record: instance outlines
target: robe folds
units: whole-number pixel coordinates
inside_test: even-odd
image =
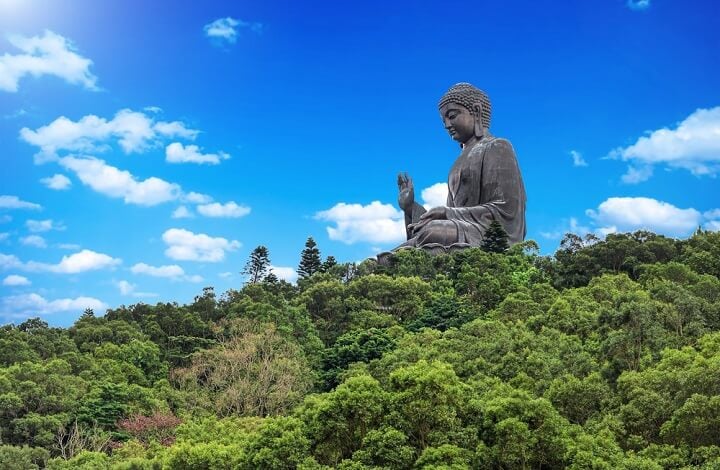
[[[408,230],[409,240],[398,248],[413,247],[423,248],[433,251],[443,251],[481,246],[485,232],[493,220],[499,221],[507,233],[509,243],[514,244],[524,240],[526,233],[525,217],[526,197],[524,185],[515,153],[509,141],[491,136],[486,136],[470,147],[465,147],[449,171],[446,219],[434,220],[414,231]],[[411,217],[406,218],[406,223],[415,223],[424,210],[413,210]]]

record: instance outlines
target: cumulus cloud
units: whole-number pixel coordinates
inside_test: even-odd
[[[39,248],[46,248],[47,246],[45,239],[40,236],[36,235],[30,235],[25,237],[20,238],[20,243],[27,246],[31,246]]]
[[[56,230],[60,231],[65,230],[65,226],[52,220],[53,219],[38,220],[28,219],[25,224],[29,231],[34,232],[46,232],[52,230]]]
[[[270,271],[275,274],[278,278],[286,281],[292,283],[296,282],[298,277],[298,273],[294,268],[290,267],[270,266]]]
[[[34,130],[23,128],[20,132],[20,139],[41,149],[35,156],[36,163],[41,163],[57,159],[59,151],[84,152],[101,152],[109,149],[109,143],[116,140],[125,153],[141,152],[157,144],[164,138],[180,138],[194,139],[200,131],[187,128],[182,122],[176,121],[171,122],[155,121],[153,116],[123,108],[110,120],[93,115],[87,115],[75,122],[62,115],[49,124]]]
[[[126,203],[144,206],[151,206],[178,199],[182,193],[179,185],[171,183],[156,177],[150,177],[144,180],[139,180],[129,172],[109,165],[105,161],[92,157],[65,157],[60,160],[60,164],[65,168],[74,172],[81,182],[99,193],[115,198],[122,198]]]
[[[705,175],[714,176],[720,171],[720,106],[710,109],[698,109],[673,129],[665,128],[653,131],[641,137],[633,144],[627,147],[619,147],[610,152],[609,157],[629,162],[629,168],[622,180],[628,183],[637,183],[649,179],[652,174],[652,167],[656,165],[664,165],[670,168],[678,168],[687,170],[697,176]]]
[[[447,206],[448,188],[447,183],[439,182],[421,191],[421,196],[423,200],[423,206],[427,209],[434,207]]]
[[[184,202],[196,204],[205,204],[209,203],[213,201],[212,197],[208,195],[195,192],[190,192],[183,195],[181,199]]]
[[[632,231],[640,229],[645,229],[671,236],[681,236],[689,234],[701,224],[702,214],[694,208],[681,209],[669,203],[646,197],[611,197],[600,204],[596,210],[586,210],[587,215],[594,220],[596,224],[600,226],[600,233],[611,233],[615,231]]]
[[[5,209],[24,209],[39,210],[43,208],[38,204],[33,203],[21,200],[17,196],[11,195],[0,195],[0,208]]]
[[[121,280],[114,283],[122,295],[127,296],[131,296],[137,298],[141,298],[156,297],[159,295],[155,293],[145,292],[141,292],[137,291],[137,286],[125,280]]]
[[[87,309],[91,309],[95,311],[102,311],[108,308],[107,304],[98,299],[91,297],[61,298],[54,300],[48,300],[36,293],[31,293],[4,297],[1,302],[0,315],[10,319],[20,319],[40,315],[68,312],[81,312]]]
[[[65,255],[58,264],[52,264],[40,263],[31,261],[26,264],[27,268],[32,271],[48,271],[56,273],[71,274],[75,274],[90,271],[112,268],[120,264],[122,260],[118,258],[114,258],[108,255],[85,249],[71,255]]]
[[[639,11],[648,9],[650,5],[650,0],[627,0],[627,5],[630,9]]]
[[[2,284],[5,286],[26,286],[31,285],[30,280],[23,276],[19,275],[7,275],[3,280]]]
[[[18,92],[20,79],[28,75],[38,77],[44,75],[50,75],[58,77],[69,83],[81,85],[90,90],[97,90],[97,77],[89,71],[92,61],[78,54],[74,44],[64,37],[47,29],[42,36],[36,36],[28,37],[20,35],[8,35],[8,41],[23,53],[17,54],[6,53],[0,56],[0,90],[8,92]]]
[[[244,28],[256,33],[260,33],[263,27],[262,23],[252,23],[229,17],[217,19],[210,23],[204,26],[205,35],[220,44],[227,43],[233,44],[236,43],[240,30]]]
[[[186,218],[193,218],[194,214],[185,206],[180,206],[174,210],[171,216],[171,217],[175,219]]]
[[[182,267],[175,265],[166,265],[157,267],[149,265],[145,263],[138,263],[131,267],[131,271],[136,274],[146,274],[154,277],[173,278],[182,277],[185,273]]]
[[[575,150],[571,150],[570,152],[570,156],[572,157],[574,167],[583,167],[588,166],[587,162],[584,159],[581,153]]]
[[[334,226],[327,227],[328,236],[332,239],[348,244],[359,242],[380,243],[396,243],[404,240],[405,236],[404,216],[402,212],[389,204],[384,204],[378,201],[374,201],[367,205],[339,203],[327,210],[316,213],[314,217],[318,220],[334,223]]]
[[[71,180],[64,175],[60,174],[56,174],[51,177],[43,178],[39,181],[47,187],[51,189],[59,190],[63,190],[68,189],[72,185]]]
[[[229,159],[231,156],[224,152],[219,152],[216,154],[211,153],[205,154],[201,153],[200,148],[196,145],[191,145],[183,146],[183,144],[178,142],[170,143],[166,148],[166,161],[172,163],[194,163],[203,164],[205,163],[214,165],[219,164],[221,160]]]
[[[225,204],[217,203],[205,204],[197,206],[197,211],[202,215],[209,217],[214,217],[237,218],[242,217],[250,213],[252,211],[249,207],[236,204],[233,200]]]
[[[172,228],[163,233],[162,239],[168,246],[164,253],[170,258],[176,260],[197,261],[218,262],[223,260],[227,251],[233,251],[237,249],[241,246],[240,242],[233,240],[231,241],[221,237],[212,237],[205,234],[196,234],[190,231],[183,229]]]
[[[34,272],[50,272],[64,274],[73,274],[102,269],[113,268],[122,263],[121,259],[86,249],[70,255],[63,256],[60,262],[56,264],[52,264],[33,261],[23,262],[14,255],[10,255],[0,254],[0,268],[9,269],[19,269]]]
[[[218,276],[225,279],[232,277],[233,273],[231,272],[221,272],[223,273],[219,273]]]
[[[152,266],[145,263],[136,263],[130,270],[135,274],[141,274],[174,280],[183,280],[191,282],[202,282],[203,278],[197,275],[187,275],[181,266],[175,265]]]

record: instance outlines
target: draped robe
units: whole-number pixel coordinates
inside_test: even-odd
[[[397,248],[412,247],[422,248],[432,251],[440,251],[481,246],[485,232],[493,220],[499,221],[507,233],[510,245],[524,240],[526,233],[525,217],[526,193],[515,153],[510,142],[504,139],[487,135],[473,145],[466,147],[454,163],[448,177],[447,218],[432,221],[414,231],[408,228],[408,241]],[[415,202],[414,208],[406,215],[406,224],[417,223],[419,218],[425,210]]]

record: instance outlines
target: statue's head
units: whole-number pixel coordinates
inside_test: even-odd
[[[439,103],[439,110],[445,126],[453,139],[461,143],[465,143],[473,136],[481,138],[489,127],[491,114],[491,105],[488,96],[481,90],[468,83],[458,83],[450,88],[443,96]]]

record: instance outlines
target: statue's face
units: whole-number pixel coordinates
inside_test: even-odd
[[[461,143],[466,143],[470,138],[474,136],[474,132],[475,118],[468,109],[461,105],[451,102],[444,105],[440,108],[441,117],[445,128],[454,140]]]

